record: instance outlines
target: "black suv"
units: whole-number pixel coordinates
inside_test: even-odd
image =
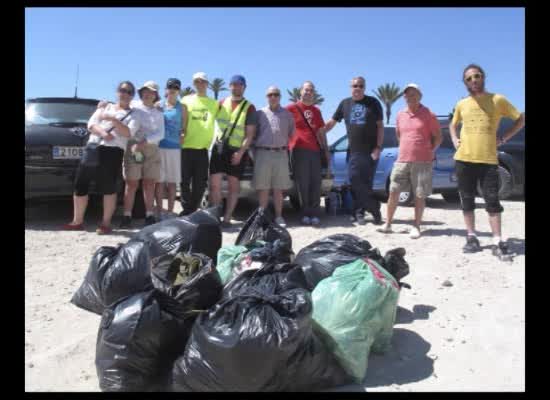
[[[87,123],[97,106],[99,100],[76,98],[34,98],[26,101],[25,106],[25,199],[40,197],[65,196],[72,194],[75,173],[84,147],[88,139]]]

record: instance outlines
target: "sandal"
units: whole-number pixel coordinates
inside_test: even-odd
[[[99,235],[103,235],[112,233],[112,228],[107,226],[101,225],[96,229],[96,233]]]
[[[71,223],[62,225],[61,229],[64,230],[71,230],[73,231],[84,230],[84,225],[82,224],[76,224],[78,225],[70,224]]]

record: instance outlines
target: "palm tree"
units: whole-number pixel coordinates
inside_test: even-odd
[[[196,93],[194,92],[196,91],[189,86],[180,91],[180,96],[183,97],[192,94]]]
[[[376,96],[385,106],[386,110],[387,124],[390,122],[391,110],[392,105],[403,95],[400,88],[393,83],[391,84],[386,84],[378,87],[377,91],[372,91]]]
[[[300,92],[301,88],[297,87],[295,87],[291,90],[293,91],[287,90],[287,92],[289,96],[289,100],[292,102],[296,102],[300,100],[301,96]],[[315,90],[314,93],[313,105],[320,105],[324,102],[324,98]]]
[[[219,92],[223,91],[227,91],[228,89],[224,87],[225,83],[223,79],[219,78],[215,78],[209,85],[210,90],[212,90],[214,94],[214,97],[217,101]]]

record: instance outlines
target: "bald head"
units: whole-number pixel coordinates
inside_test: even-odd
[[[314,98],[315,88],[314,84],[310,81],[305,81],[302,85],[300,93],[301,99],[302,102],[306,105],[312,105],[313,103]]]

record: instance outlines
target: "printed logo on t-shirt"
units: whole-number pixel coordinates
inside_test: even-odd
[[[360,103],[357,103],[352,106],[350,120],[350,124],[355,125],[361,125],[366,124],[366,113],[367,109],[366,106]]]
[[[313,116],[313,112],[310,110],[305,110],[304,115],[309,123],[311,126],[312,124]]]

